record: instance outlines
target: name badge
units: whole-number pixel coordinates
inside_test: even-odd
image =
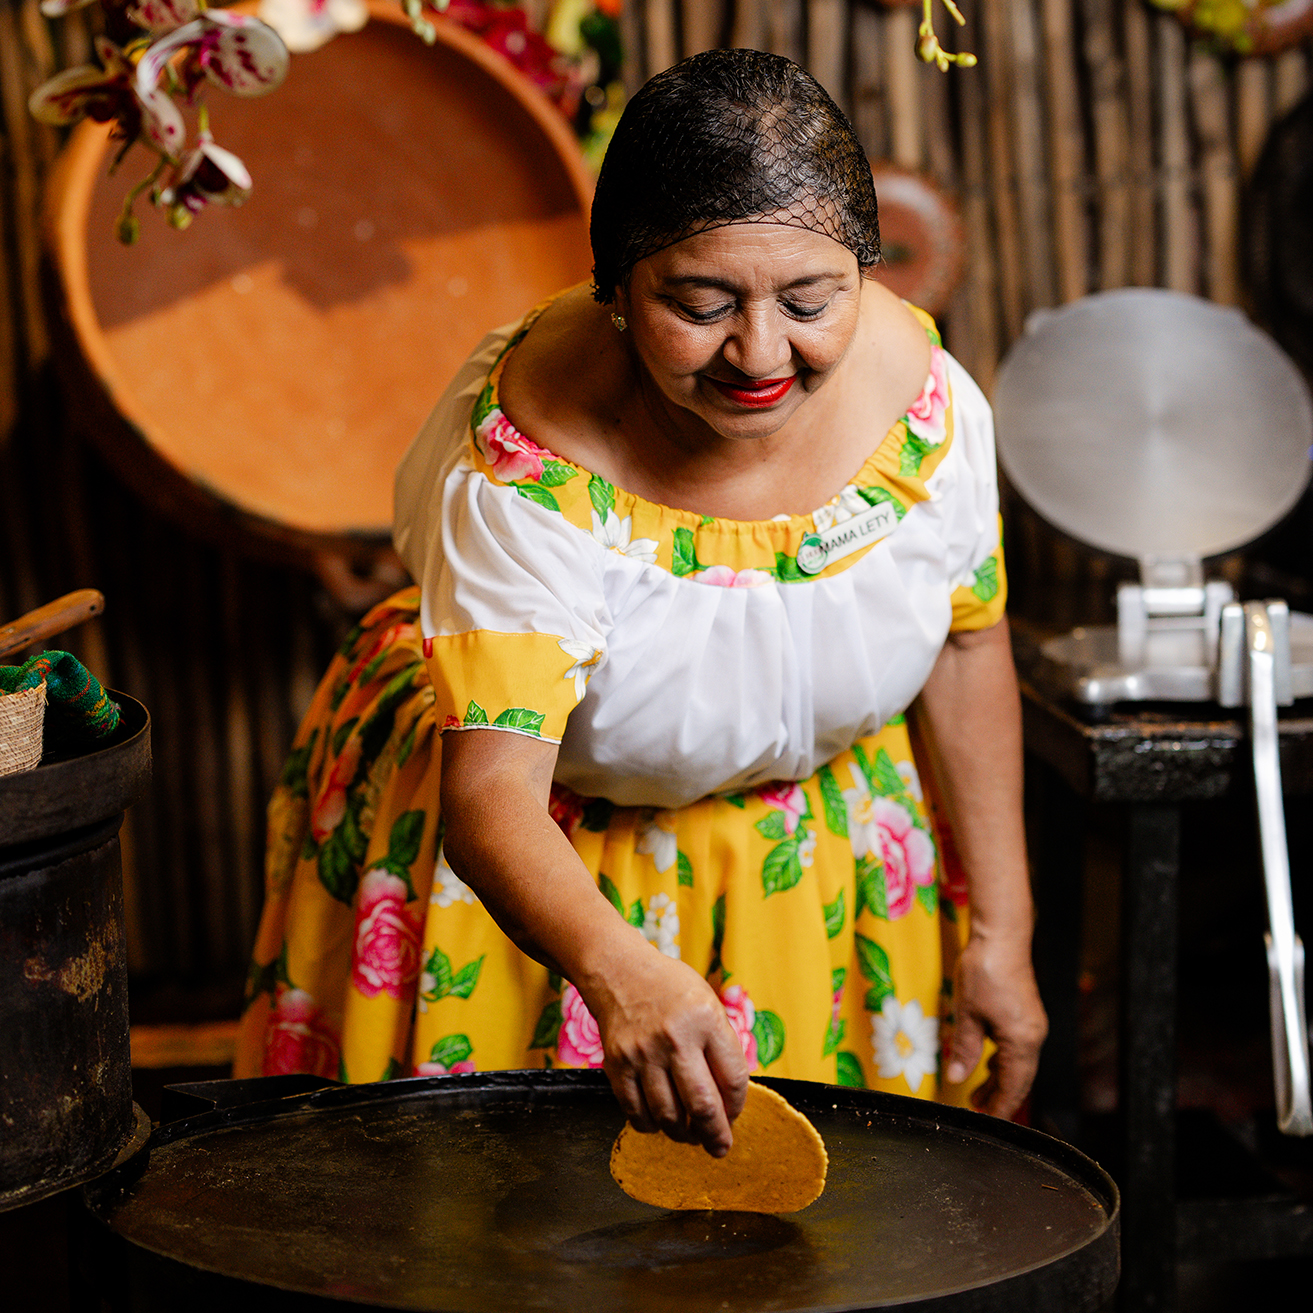
[[[805,536],[797,554],[798,569],[809,575],[817,574],[828,565],[872,544],[892,532],[898,525],[898,516],[893,502],[882,502],[844,521],[833,525],[822,533],[812,533]]]

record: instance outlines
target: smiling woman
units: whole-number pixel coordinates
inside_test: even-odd
[[[743,50],[701,54],[654,78],[627,107],[602,171],[593,212],[594,277],[488,337],[452,383],[404,460],[397,478],[395,545],[420,583],[367,615],[326,674],[271,807],[267,896],[237,1074],[323,1068],[328,1034],[343,1078],[540,1065],[603,1065],[632,1124],[726,1153],[750,1070],[960,1100],[1009,1116],[1025,1097],[1045,1027],[1029,964],[1031,914],[1021,827],[1019,705],[1007,641],[991,419],[980,391],[944,351],[932,321],[864,277],[879,257],[871,172],[842,114],[808,74],[782,58]],[[917,696],[924,751],[914,754],[907,713]],[[287,1036],[306,1032],[304,1060]]]

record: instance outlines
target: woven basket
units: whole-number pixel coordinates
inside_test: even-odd
[[[9,694],[0,694],[0,777],[36,767],[41,759],[43,747],[43,729],[47,690],[44,679],[37,687]]]

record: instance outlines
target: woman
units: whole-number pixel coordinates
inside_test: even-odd
[[[421,585],[378,607],[346,641],[311,709],[272,807],[268,891],[237,1072],[315,1070],[352,1079],[494,1067],[603,1065],[632,1123],[726,1153],[750,1069],[961,1100],[1010,1116],[1028,1091],[1045,1025],[1029,964],[1031,913],[1021,825],[1019,708],[1007,637],[990,416],[978,389],[940,347],[932,322],[865,277],[879,256],[871,170],[844,117],[809,75],[776,55],[724,50],[697,56],[652,79],[627,107],[600,176],[592,217],[595,277],[486,340],[446,393],[398,472],[396,545]],[[917,768],[903,713],[916,694],[932,770]],[[935,778],[961,860],[936,845],[931,818]],[[940,1078],[940,1016],[952,1023]]]

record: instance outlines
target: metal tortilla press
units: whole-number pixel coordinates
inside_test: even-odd
[[[1094,548],[1139,560],[1141,582],[1118,587],[1118,625],[1077,629],[1041,645],[1047,675],[1078,701],[1099,705],[1123,701],[1214,701],[1226,707],[1248,705],[1269,926],[1267,944],[1278,1124],[1287,1135],[1313,1135],[1308,1034],[1304,997],[1304,947],[1294,928],[1278,751],[1276,707],[1313,694],[1313,616],[1290,612],[1285,600],[1238,603],[1229,582],[1206,578],[1203,560],[1245,547],[1291,511],[1310,480],[1313,408],[1307,384],[1285,353],[1236,310],[1159,289],[1125,289],[1089,296],[1057,311],[1036,312],[1001,366],[994,401],[1000,462],[1013,485],[1032,507],[1059,529]]]

